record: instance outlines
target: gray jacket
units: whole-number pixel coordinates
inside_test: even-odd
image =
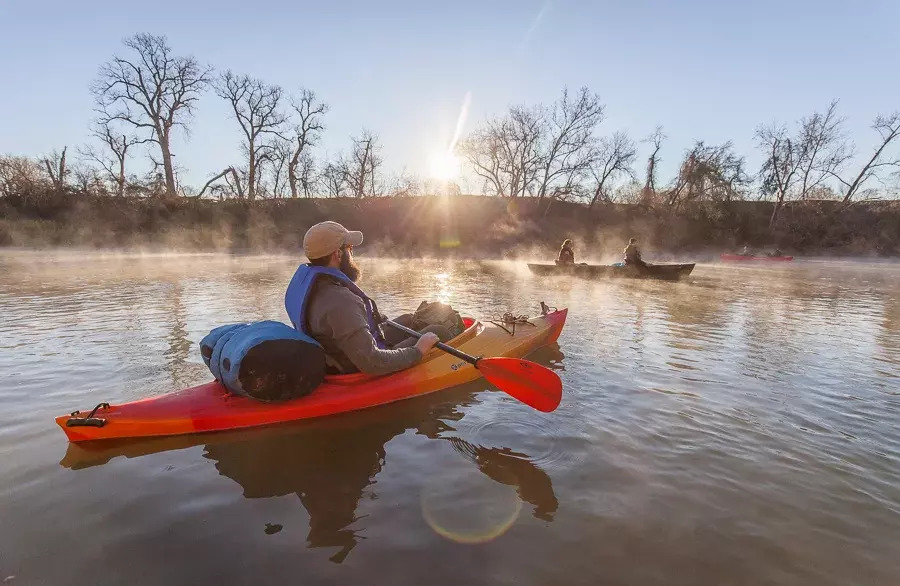
[[[388,350],[378,348],[368,326],[366,311],[362,300],[335,279],[321,275],[313,286],[307,312],[307,320],[310,334],[322,345],[326,353],[326,364],[332,369],[342,373],[361,372],[376,375],[388,374],[411,367],[422,359],[422,354],[416,347]]]

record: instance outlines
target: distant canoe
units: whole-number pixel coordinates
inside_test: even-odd
[[[792,261],[794,257],[792,256],[753,256],[730,254],[720,254],[720,260],[729,262],[748,261]]]
[[[570,275],[585,278],[646,278],[672,280],[676,280],[689,276],[696,264],[649,264],[645,267],[626,266],[621,264],[611,265],[589,265],[585,264],[567,265],[545,264],[534,264],[528,263],[528,267],[532,273],[543,276],[558,275]]]

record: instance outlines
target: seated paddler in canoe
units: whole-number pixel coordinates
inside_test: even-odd
[[[624,250],[624,264],[627,266],[639,268],[643,268],[647,267],[647,263],[644,262],[641,257],[641,253],[639,248],[637,239],[632,237]]]
[[[557,259],[554,261],[557,266],[575,266],[574,244],[571,239],[566,239],[563,243],[558,254]],[[577,263],[578,266],[586,266],[588,263]]]
[[[423,333],[418,339],[408,336],[396,328],[385,325],[375,303],[357,284],[362,272],[353,259],[353,247],[363,243],[363,232],[348,230],[338,222],[326,221],[312,226],[303,237],[304,252],[309,262],[298,267],[286,291],[285,307],[294,327],[312,338],[324,349],[327,372],[344,374],[360,372],[375,375],[388,374],[414,366],[439,341],[445,341],[462,332],[462,321],[458,314],[446,305],[423,303],[416,313],[400,316],[394,321]]]
[[[571,239],[566,239],[563,243],[558,254],[558,258],[554,261],[556,265],[575,265],[574,249],[573,244]]]

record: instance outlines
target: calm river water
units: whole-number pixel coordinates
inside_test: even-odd
[[[465,314],[491,318],[504,312],[537,313],[539,301],[571,310],[559,343],[531,357],[558,370],[565,384],[562,405],[552,414],[537,413],[481,382],[359,413],[259,430],[139,442],[91,450],[68,444],[52,417],[104,401],[124,402],[210,380],[196,344],[208,330],[221,323],[272,318],[286,320],[281,296],[299,258],[0,252],[0,582],[15,584],[731,584],[900,585],[900,265],[844,261],[798,262],[767,266],[699,265],[688,282],[592,281],[532,277],[523,263],[366,260],[362,283],[389,316],[414,308],[423,298],[447,300]]]

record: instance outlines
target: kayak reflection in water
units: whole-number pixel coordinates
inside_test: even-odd
[[[534,506],[533,517],[550,522],[559,505],[550,480],[546,473],[524,455],[505,448],[488,448],[472,444],[458,437],[444,437],[455,429],[446,422],[460,420],[463,415],[456,405],[441,404],[423,412],[421,402],[417,402],[400,412],[396,409],[358,413],[334,424],[287,434],[277,433],[239,443],[207,445],[205,456],[214,461],[217,471],[242,486],[244,498],[266,498],[296,494],[309,515],[308,548],[336,547],[341,548],[328,559],[341,564],[364,536],[365,526],[351,527],[365,517],[356,514],[361,498],[375,498],[375,477],[386,465],[385,443],[411,429],[429,438],[450,441],[458,452],[477,465],[482,472],[497,482],[516,487],[520,498]]]
[[[640,251],[638,247],[636,238],[631,238],[628,245],[624,248],[624,264],[628,266],[644,268],[648,265],[642,260]]]
[[[429,326],[420,330],[425,333],[418,339],[405,336],[386,340],[380,326],[382,319],[373,300],[356,285],[362,272],[353,259],[353,247],[362,244],[363,232],[348,230],[339,223],[327,221],[312,226],[303,237],[304,252],[310,262],[299,266],[285,293],[285,308],[295,328],[316,340],[324,348],[328,370],[333,373],[350,373],[361,372],[374,375],[382,375],[406,369],[417,364],[439,339],[445,341],[451,337],[449,330],[440,326]]]
[[[213,462],[220,476],[231,479],[242,487],[244,499],[280,497],[295,494],[308,514],[307,547],[312,548],[339,548],[329,556],[332,562],[341,563],[365,535],[365,515],[356,514],[360,501],[377,502],[376,477],[387,465],[386,444],[399,435],[421,447],[422,438],[448,441],[455,451],[493,481],[515,488],[519,499],[532,505],[532,516],[543,521],[551,522],[559,506],[551,479],[529,455],[506,447],[486,447],[459,437],[453,424],[461,420],[468,409],[479,402],[474,394],[485,390],[484,382],[476,381],[453,389],[452,394],[428,395],[392,404],[391,408],[376,408],[345,414],[339,417],[311,420],[301,425],[203,435],[183,435],[122,442],[74,442],[69,444],[60,465],[66,469],[79,470],[104,465],[116,458],[134,458],[204,445],[203,457]],[[258,523],[259,530],[269,534],[280,531],[293,517],[293,506],[274,505],[264,508],[281,515],[259,519],[256,508],[238,508],[234,515],[248,515],[247,523]],[[539,349],[532,357],[560,370],[564,356],[556,344]],[[381,516],[393,514],[391,507],[373,507],[366,511],[379,517],[373,525],[383,525]]]
[[[558,254],[558,257],[555,262],[558,265],[570,265],[575,264],[575,259],[574,255],[573,244],[570,239],[566,239],[563,243]]]

